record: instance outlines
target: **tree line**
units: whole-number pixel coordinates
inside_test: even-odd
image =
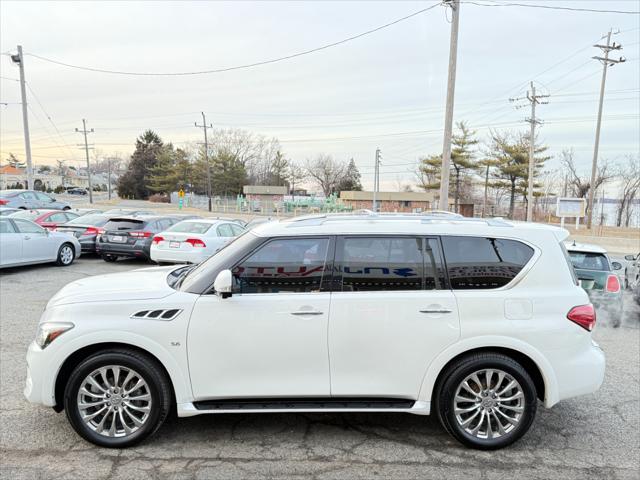
[[[145,199],[156,193],[167,194],[180,189],[200,194],[208,194],[208,168],[211,180],[211,194],[215,196],[232,196],[242,193],[243,185],[261,185],[286,186],[290,192],[300,188],[303,182],[314,183],[326,196],[344,190],[362,190],[360,174],[353,159],[349,161],[339,161],[330,156],[321,154],[300,164],[285,157],[277,139],[268,139],[243,130],[232,129],[215,131],[206,156],[203,145],[193,148],[177,148],[171,143],[165,143],[153,130],[147,130],[136,139],[135,149],[118,181],[119,196],[140,199]]]

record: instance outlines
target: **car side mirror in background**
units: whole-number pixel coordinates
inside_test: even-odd
[[[622,268],[622,264],[619,262],[614,261],[613,260],[612,265],[613,270],[621,270]]]
[[[625,258],[625,260],[630,261],[634,261],[636,258],[636,256],[634,255],[627,255],[623,258]]]
[[[232,271],[228,270],[222,270],[217,276],[214,282],[214,292],[222,298],[229,298],[232,294]]]

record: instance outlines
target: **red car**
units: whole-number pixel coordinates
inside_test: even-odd
[[[78,214],[66,211],[38,209],[39,210],[22,210],[9,215],[13,218],[19,218],[32,221],[47,229],[52,230],[61,225],[79,216]]]

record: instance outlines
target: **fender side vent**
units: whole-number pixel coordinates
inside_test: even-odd
[[[180,309],[158,309],[156,310],[144,310],[133,314],[130,318],[135,319],[145,319],[158,320],[169,321],[174,319],[183,311]]]

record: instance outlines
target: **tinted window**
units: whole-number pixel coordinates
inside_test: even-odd
[[[64,223],[67,221],[67,216],[63,213],[54,213],[49,216],[45,221],[49,222]]]
[[[116,220],[111,220],[105,224],[104,229],[108,231],[111,230],[134,230],[143,228],[146,222],[127,219],[114,219]]]
[[[270,241],[233,269],[234,285],[234,291],[240,293],[314,292],[319,291],[325,271],[329,243],[329,239],[323,238],[299,238],[297,239],[278,239]]]
[[[342,291],[420,290],[424,288],[434,289],[441,284],[439,276],[433,274],[440,266],[440,256],[436,244],[430,244],[427,266],[423,252],[423,238],[401,237],[353,237],[344,239],[339,246],[337,271],[341,273],[342,280],[341,285]],[[422,279],[426,267],[428,272],[426,282]]]
[[[0,233],[16,233],[15,229],[10,221],[5,219],[0,219]]]
[[[234,236],[233,231],[230,224],[222,224],[217,227],[217,233],[219,237],[232,237]]]
[[[569,255],[574,268],[579,269],[606,271],[610,271],[608,259],[604,254],[589,252],[569,251]]]
[[[15,219],[15,223],[20,233],[38,233],[42,234],[46,232],[43,228],[36,224],[27,220]]]
[[[502,287],[510,282],[522,269],[532,256],[534,252],[532,248],[518,241],[491,238],[455,236],[446,237],[442,239],[451,287],[455,289],[489,289]]]
[[[171,232],[192,233],[203,234],[207,232],[211,228],[212,224],[203,222],[188,222],[184,221],[176,224],[167,230]]]

